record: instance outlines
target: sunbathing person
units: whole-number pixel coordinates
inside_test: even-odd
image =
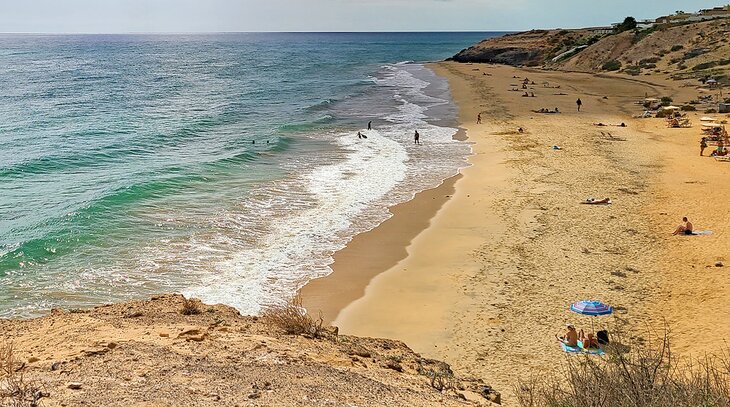
[[[594,198],[588,198],[584,201],[580,203],[593,205],[600,204],[610,204],[611,202],[610,198],[606,197],[606,198],[598,200]]]
[[[677,235],[681,234],[686,235],[692,235],[693,233],[693,226],[691,222],[689,222],[687,217],[683,217],[682,222],[683,220],[683,224],[679,225],[675,231],[674,230],[673,235]]]
[[[579,333],[579,339],[582,345],[582,348],[586,349],[595,348],[599,348],[599,344],[597,339],[594,337],[593,333],[584,334],[584,331],[581,329]]]
[[[570,347],[577,347],[578,335],[574,326],[568,323],[566,333],[562,336],[556,335],[556,339],[562,343]]]

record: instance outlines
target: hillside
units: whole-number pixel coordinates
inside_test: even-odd
[[[0,320],[4,343],[0,343],[0,405],[12,405],[9,400],[23,399],[26,407],[35,394],[43,406],[310,406],[347,405],[370,406],[471,406],[491,403],[477,393],[484,393],[485,386],[478,380],[458,380],[445,363],[422,358],[399,341],[340,336],[331,328],[320,338],[284,334],[281,329],[261,318],[240,316],[235,309],[225,306],[211,306],[196,302],[197,315],[182,315],[183,296],[166,295],[147,300],[97,307],[91,310],[54,311],[48,316],[30,320]],[[12,388],[18,382],[25,395],[6,397],[3,390]],[[441,382],[448,388],[441,392],[435,389]],[[7,356],[12,346],[12,357]]]
[[[719,19],[710,21],[660,26],[641,31],[633,30],[615,34],[602,34],[588,29],[574,30],[548,30],[523,32],[483,41],[455,55],[452,59],[459,62],[486,62],[501,63],[519,66],[532,66],[558,70],[590,72],[601,72],[614,71],[631,75],[667,74],[676,79],[701,78],[711,76],[723,83],[730,84],[730,19]]]

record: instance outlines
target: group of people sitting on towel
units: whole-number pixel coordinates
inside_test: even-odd
[[[597,349],[609,344],[608,331],[604,330],[597,331],[595,335],[592,333],[584,333],[583,329],[576,331],[576,328],[571,324],[567,324],[567,331],[561,336],[556,335],[557,340],[569,347],[580,347],[584,349]]]

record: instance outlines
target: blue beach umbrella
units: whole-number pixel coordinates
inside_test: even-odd
[[[570,305],[570,310],[577,313],[585,315],[593,316],[608,315],[613,312],[613,307],[598,301],[583,300],[574,303]],[[593,326],[593,320],[591,320],[592,327],[592,331],[594,331]]]

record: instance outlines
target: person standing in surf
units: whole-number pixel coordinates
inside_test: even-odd
[[[579,113],[580,111],[582,106],[582,102],[580,98],[578,98],[576,102],[577,106],[577,109]]]
[[[372,130],[372,121],[369,121],[367,127],[368,130]]]
[[[416,129],[414,136],[414,144],[420,144],[420,135]]]
[[[477,118],[477,122],[475,123],[480,124],[481,124],[482,120],[481,122],[481,113],[478,113]]]

